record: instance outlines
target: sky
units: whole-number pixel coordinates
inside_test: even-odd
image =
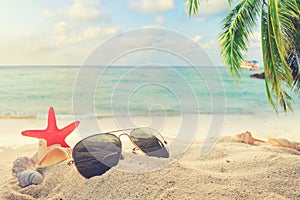
[[[28,0],[24,1],[14,0],[7,1],[0,0],[0,22],[1,26],[0,35],[0,66],[21,65],[81,65],[84,61],[95,48],[103,42],[125,32],[137,29],[152,27],[164,28],[175,31],[191,39],[203,48],[216,66],[224,66],[220,54],[220,49],[218,43],[218,37],[221,30],[221,21],[230,10],[227,0],[205,0],[201,1],[200,11],[197,16],[189,17],[187,12],[185,0],[96,0]],[[260,35],[258,30],[253,33],[250,41],[251,45],[249,53],[246,55],[247,59],[257,59],[261,64],[261,54]],[[137,42],[138,38],[126,41],[131,43]],[[191,49],[182,49],[187,51]],[[162,56],[157,60],[162,59]]]

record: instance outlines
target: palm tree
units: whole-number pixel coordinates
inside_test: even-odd
[[[298,74],[299,70],[299,57],[300,53],[299,49],[300,25],[299,27],[300,11],[300,0],[240,0],[239,2],[222,21],[223,25],[219,38],[221,49],[221,54],[224,62],[227,66],[230,73],[234,80],[240,79],[240,64],[244,59],[244,54],[247,52],[249,44],[249,37],[256,25],[260,21],[261,30],[262,48],[266,90],[269,101],[277,113],[279,104],[284,110],[291,109],[292,100],[291,95],[291,91],[296,88],[300,89],[300,79]],[[187,0],[189,15],[197,14],[200,6],[200,0]],[[234,0],[228,0],[230,5]]]

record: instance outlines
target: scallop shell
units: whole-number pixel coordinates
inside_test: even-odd
[[[26,170],[33,170],[35,167],[35,163],[31,158],[25,157],[18,157],[13,163],[12,171],[13,175],[17,176],[20,173]]]
[[[42,174],[39,173],[39,172],[32,170],[28,170],[24,171],[19,174],[18,173],[18,178],[19,184],[21,187],[25,187],[33,184],[39,184],[43,182],[43,178]]]

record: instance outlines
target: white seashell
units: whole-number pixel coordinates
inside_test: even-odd
[[[19,174],[18,173],[18,178],[19,184],[21,187],[25,187],[33,184],[39,184],[43,182],[43,178],[42,174],[39,173],[39,172],[32,170],[28,170],[24,171]]]

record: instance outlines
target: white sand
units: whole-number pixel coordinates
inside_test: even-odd
[[[11,175],[11,167],[14,160],[20,156],[30,156],[35,153],[37,144],[21,145],[27,143],[37,143],[36,139],[26,138],[19,133],[27,129],[45,129],[47,120],[21,119],[0,119],[0,126],[1,136],[5,136],[4,132],[8,134],[5,140],[1,140],[1,146],[6,146],[0,149],[0,172],[2,176],[0,180],[0,199],[300,199],[299,185],[300,179],[300,152],[292,149],[271,146],[267,143],[252,145],[235,142],[235,134],[249,130],[257,138],[266,140],[270,137],[281,137],[300,142],[300,129],[298,125],[299,119],[296,115],[290,114],[286,116],[252,116],[248,115],[240,116],[226,116],[220,138],[217,144],[205,159],[199,159],[202,142],[210,126],[211,116],[200,116],[198,138],[190,148],[178,159],[172,158],[172,163],[162,167],[158,164],[166,162],[166,160],[125,153],[125,159],[120,161],[119,165],[101,176],[92,178],[87,180],[81,177],[74,166],[68,166],[65,162],[45,169],[44,174],[45,179],[41,185],[34,185],[23,188],[19,187],[16,178]],[[152,119],[152,121],[164,121],[162,132],[169,140],[180,126],[179,119],[175,117],[170,117],[165,120]],[[117,127],[112,118],[104,118],[99,120],[102,130],[112,130]],[[135,118],[135,123],[141,127],[152,123],[146,118]],[[73,145],[80,139],[75,132],[66,140]],[[72,121],[58,119],[59,128],[66,125]],[[151,171],[152,165],[159,170]],[[150,172],[140,173],[146,170]],[[128,168],[129,163],[133,165]]]

